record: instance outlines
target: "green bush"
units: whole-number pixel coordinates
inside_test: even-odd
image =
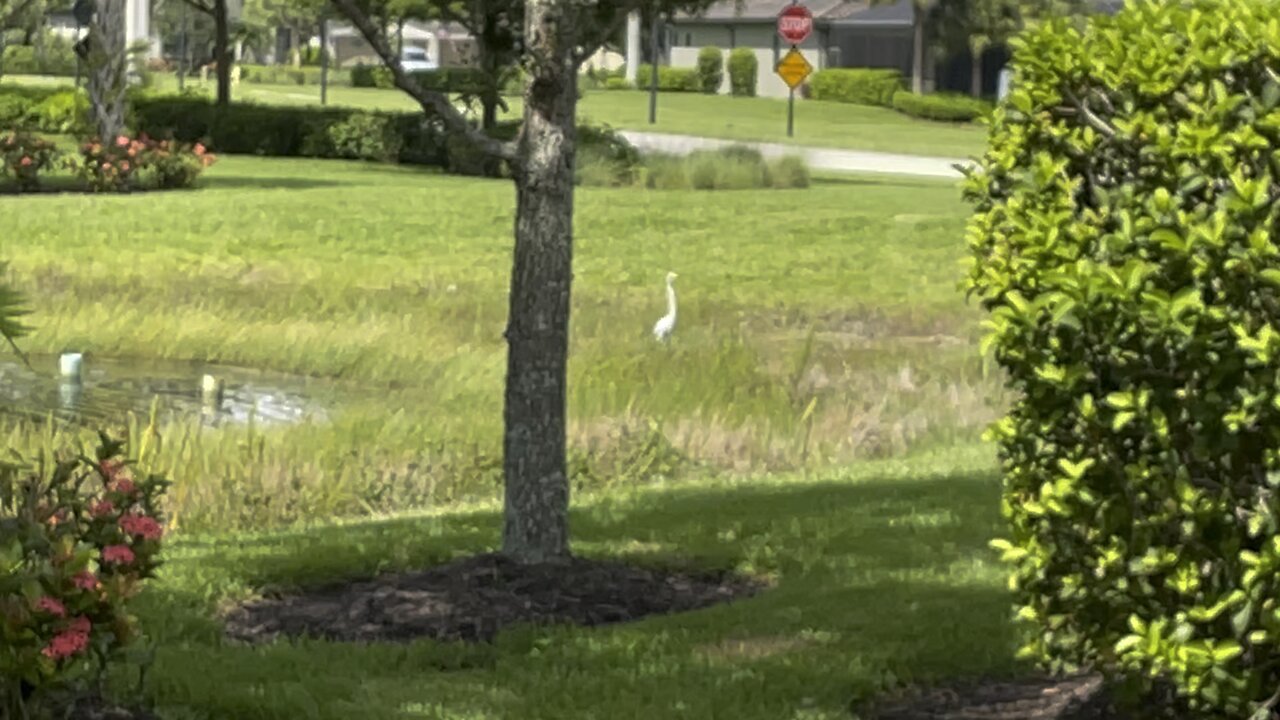
[[[39,113],[36,109],[51,98],[71,92],[67,88],[57,86],[15,85],[6,84],[0,87],[0,130],[39,130],[42,123],[41,112],[48,112],[52,110],[52,105],[46,107]],[[87,105],[87,98],[82,101]]]
[[[697,73],[701,91],[707,94],[717,94],[722,83],[724,74],[724,60],[722,51],[716,47],[704,47],[699,52],[697,63]]]
[[[0,68],[5,74],[22,75],[75,76],[77,60],[72,49],[72,44],[59,36],[51,33],[46,36],[42,55],[33,45],[9,45],[4,48],[3,59]]]
[[[812,99],[888,107],[892,107],[894,95],[905,87],[900,71],[887,69],[851,68],[835,68],[817,71],[809,81],[809,91]]]
[[[625,74],[625,70],[621,68],[614,70],[590,67],[586,72],[581,73],[579,80],[579,87],[583,89],[604,89],[611,80],[623,78]]]
[[[350,69],[350,82],[353,87],[364,88],[371,88],[390,89],[395,87],[393,76],[390,70],[384,66],[379,65],[373,66],[360,64]]]
[[[245,64],[240,66],[242,71],[242,80],[247,83],[256,84],[271,84],[320,85],[321,79],[321,68],[306,66],[299,68],[288,66],[256,65]],[[351,84],[351,72],[330,67],[328,74],[329,85],[342,86]]]
[[[729,70],[731,94],[735,96],[752,97],[756,95],[758,68],[758,61],[754,52],[748,48],[736,48],[730,53],[728,65]]]
[[[73,89],[66,89],[51,95],[33,106],[28,113],[27,126],[34,130],[41,132],[59,134],[82,135],[90,130],[90,104],[87,96],[84,92]]]
[[[605,82],[604,89],[611,90],[628,90],[633,89],[636,87],[624,77],[612,77]]]
[[[989,116],[993,106],[989,102],[964,95],[947,93],[938,93],[919,95],[906,90],[901,90],[893,95],[892,107],[900,112],[922,119],[953,122],[970,122],[979,118]]]
[[[1086,30],[1055,19],[1016,41],[1014,89],[993,113],[989,148],[965,183],[965,195],[976,207],[967,232],[974,261],[966,283],[990,314],[985,342],[1017,394],[1010,412],[989,431],[999,447],[1009,539],[993,542],[1010,565],[1019,618],[1026,626],[1024,654],[1057,668],[1100,667],[1132,693],[1174,690],[1194,718],[1274,718],[1263,708],[1280,683],[1280,268],[1276,238],[1280,91],[1274,68],[1280,5],[1254,0],[1192,0],[1174,3],[1129,3],[1116,16],[1090,19]]]
[[[575,182],[586,185],[619,187],[633,185],[639,177],[639,170],[642,164],[642,158],[638,150],[618,132],[607,126],[580,125],[578,131],[577,164],[575,168]]]
[[[402,143],[402,139],[392,118],[385,115],[377,115],[369,113],[356,113],[328,127],[326,133],[330,149],[326,156],[331,155],[343,158],[388,162],[395,161],[399,156]]]
[[[665,66],[658,66],[658,90],[666,92],[697,92],[700,88],[698,73],[695,68],[680,68]],[[642,63],[638,68],[636,85],[640,89],[649,90],[652,82],[652,65]]]
[[[809,185],[809,170],[801,158],[792,156],[784,157],[770,163],[755,148],[739,145],[732,145],[721,149],[696,151],[683,157],[654,154],[645,157],[643,170],[639,174],[646,188],[662,190],[734,190],[772,188],[803,188]]]

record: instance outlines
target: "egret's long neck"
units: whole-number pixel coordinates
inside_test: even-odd
[[[676,301],[676,296],[673,285],[669,280],[667,286],[668,313],[673,319],[676,315],[677,306]]]

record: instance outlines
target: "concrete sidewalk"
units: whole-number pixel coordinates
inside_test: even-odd
[[[742,145],[755,148],[768,158],[790,155],[801,155],[812,169],[854,172],[869,172],[957,179],[963,176],[952,164],[971,165],[972,161],[968,160],[849,150],[745,141],[739,141],[627,130],[620,130],[621,134],[638,149],[682,155],[699,149],[714,149],[735,145]]]

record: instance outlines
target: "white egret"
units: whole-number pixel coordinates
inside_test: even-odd
[[[677,312],[676,296],[673,283],[678,274],[669,271],[666,276],[666,287],[668,306],[668,313],[658,320],[653,329],[654,337],[660,341],[667,341],[675,327]]]

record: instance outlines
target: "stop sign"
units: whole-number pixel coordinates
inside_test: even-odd
[[[799,4],[785,6],[778,16],[778,31],[781,37],[789,43],[795,45],[801,44],[812,33],[813,21],[812,14],[806,6]]]

